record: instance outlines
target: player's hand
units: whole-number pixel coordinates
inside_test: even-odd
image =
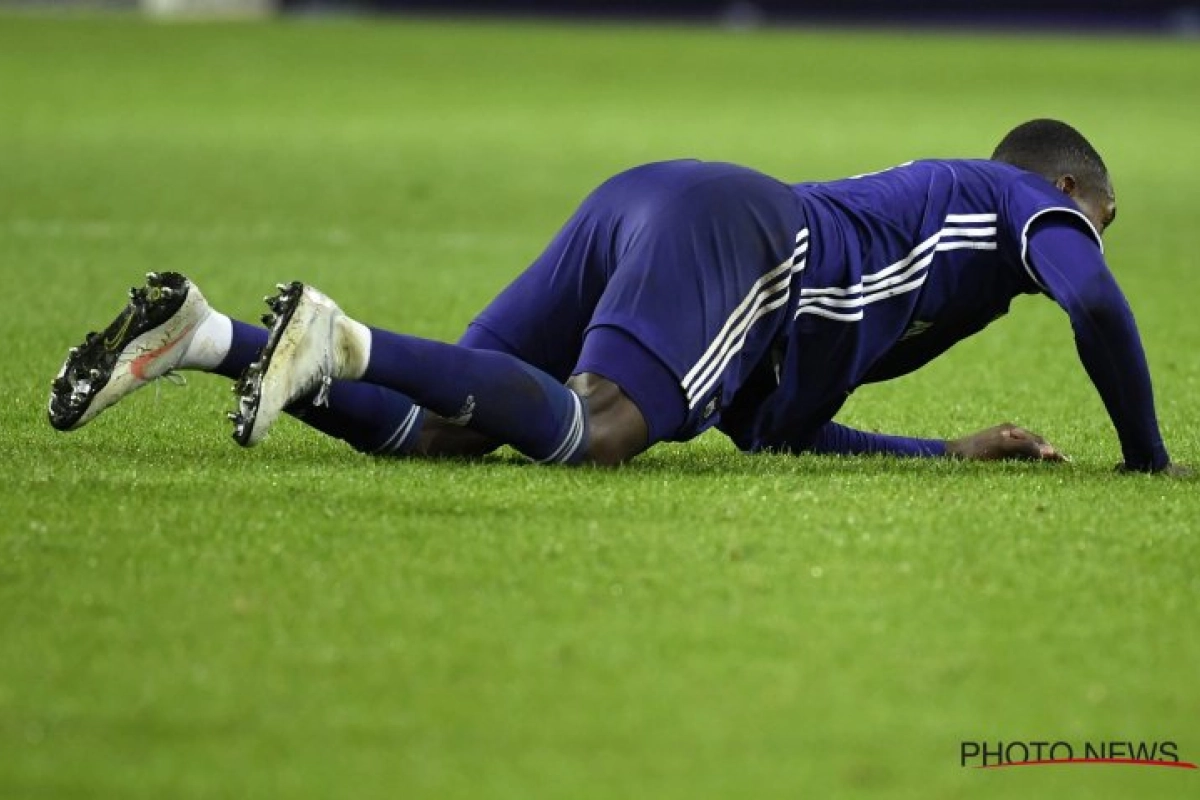
[[[947,443],[947,455],[970,460],[990,461],[1009,459],[1060,462],[1069,460],[1041,436],[1010,423],[1005,423]]]

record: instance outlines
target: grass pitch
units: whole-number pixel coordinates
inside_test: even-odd
[[[1093,139],[1112,167],[1121,209],[1107,252],[1143,327],[1167,441],[1177,461],[1200,463],[1200,329],[1195,324],[1200,49],[1163,41],[786,31],[741,35],[695,29],[388,22],[156,25],[125,17],[70,20],[0,16],[0,191],[2,531],[0,535],[0,795],[7,797],[595,797],[1180,797],[1200,795],[1200,773],[1164,768],[1048,767],[993,772],[959,768],[961,740],[1175,740],[1184,760],[1200,760],[1200,558],[1198,482],[1115,476],[1116,437],[1075,356],[1066,317],[1045,299],[1018,300],[1010,316],[913,377],[859,392],[841,419],[870,429],[947,437],[1009,419],[1043,432],[1076,460],[1064,467],[739,456],[720,436],[658,449],[619,471],[541,469],[504,456],[476,465],[374,461],[288,421],[254,452],[228,440],[228,385],[208,376],[144,391],[74,435],[55,434],[43,419],[47,385],[70,343],[109,320],[148,268],[186,271],[224,311],[252,320],[276,280],[310,279],[368,322],[448,339],[535,254],[587,191],[616,169],[678,155],[738,161],[797,181],[857,173],[922,156],[983,156],[1011,125],[1037,115],[1066,117]]]

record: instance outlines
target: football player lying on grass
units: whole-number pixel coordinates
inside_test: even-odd
[[[1174,472],[1157,423],[1148,367],[1132,314],[1102,255],[1101,235],[1117,215],[1113,189],[1103,160],[1081,134],[1062,122],[1035,119],[1006,134],[990,160],[924,160],[840,181],[790,184],[737,165],[684,160],[643,165],[613,177],[588,196],[543,253],[476,317],[456,345],[370,327],[347,316],[331,299],[307,284],[281,285],[261,328],[217,313],[184,275],[153,272],[110,327],[73,349],[51,387],[49,421],[62,431],[78,428],[133,391],[172,370],[204,370],[236,379],[237,409],[230,414],[238,444],[255,446],[284,412],[364,452],[417,457],[482,455],[505,443],[541,463],[618,465],[661,441],[684,441],[716,426],[742,450],[1059,461],[1064,457],[1040,436],[1007,424],[952,441],[873,434],[838,425],[832,418],[857,387],[910,373],[1002,315],[1018,294],[1046,293],[1070,315],[1079,355],[1116,428],[1127,471]]]

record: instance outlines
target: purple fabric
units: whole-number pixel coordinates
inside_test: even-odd
[[[1043,218],[1034,223],[1029,240],[1029,256],[1032,266],[1054,300],[1060,304],[1070,317],[1080,358],[1089,376],[1095,385],[1116,428],[1121,443],[1126,468],[1141,471],[1159,470],[1169,465],[1169,457],[1161,436],[1156,416],[1149,370],[1134,318],[1126,300],[1092,236],[1082,228],[1082,223],[1065,216]]]
[[[660,425],[658,438],[689,439],[715,424],[790,318],[777,301],[786,294],[803,219],[798,198],[789,185],[749,169],[731,164],[680,160],[641,165],[612,177],[589,195],[537,259],[485,308],[472,323],[511,345],[514,355],[561,381],[584,370],[579,359],[592,330],[618,328],[637,343],[639,365],[662,364],[675,378],[673,386],[660,385],[666,397],[650,399],[644,392],[638,407],[668,405],[688,391],[684,419]],[[650,409],[651,423],[659,427],[657,411]],[[605,367],[620,366],[614,358],[605,358]],[[751,307],[748,295],[759,296]]]
[[[753,411],[725,415],[721,427],[742,449],[804,450],[822,424],[832,420],[849,394],[865,384],[892,379],[914,371],[1006,313],[1014,297],[1039,290],[1022,259],[1024,234],[1031,218],[1055,210],[1077,214],[1070,199],[1046,180],[1006,164],[983,160],[921,160],[856,178],[793,185],[804,211],[807,250],[794,270],[782,310],[788,322],[772,342],[771,359],[776,382],[738,388],[739,406]],[[782,300],[764,297],[766,309]]]
[[[854,455],[889,455],[897,457],[940,457],[946,455],[946,442],[942,440],[914,438],[864,432],[829,421],[820,428],[811,446],[807,450],[819,454]]]
[[[223,360],[213,371],[219,375],[237,380],[249,364],[254,361],[268,340],[268,331],[264,328],[232,319],[232,337],[229,351]]]
[[[587,451],[587,412],[580,398],[555,378],[507,353],[468,348],[372,328],[371,357],[362,381],[397,391],[437,414],[510,445],[534,460],[577,464]]]
[[[687,416],[687,407],[678,381],[667,367],[636,339],[622,329],[609,326],[600,326],[588,331],[574,374],[591,373],[606,378],[619,386],[624,394],[638,407],[647,425],[649,436],[648,445],[674,438]]]

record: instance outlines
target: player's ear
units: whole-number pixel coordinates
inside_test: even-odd
[[[1071,198],[1075,195],[1078,185],[1074,176],[1069,174],[1060,177],[1055,183],[1056,187]]]

